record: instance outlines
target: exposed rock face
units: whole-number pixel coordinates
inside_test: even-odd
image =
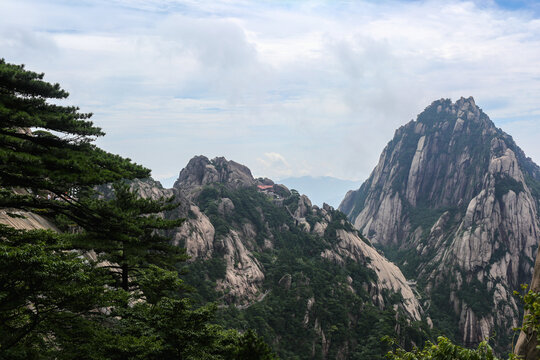
[[[382,256],[355,230],[342,213],[325,204],[320,208],[312,205],[308,198],[266,179],[253,179],[248,168],[219,157],[211,161],[203,157],[196,157],[182,172],[173,189],[166,189],[151,179],[129,181],[131,189],[138,192],[140,196],[156,200],[174,197],[180,206],[161,215],[167,218],[185,218],[183,225],[166,231],[176,245],[184,247],[191,257],[186,265],[196,281],[190,282],[187,274],[184,280],[213,297],[204,301],[219,301],[223,311],[242,311],[254,307],[254,312],[246,311],[242,315],[250,327],[260,324],[269,331],[266,335],[273,336],[272,344],[285,349],[286,353],[308,358],[330,358],[345,359],[366,350],[368,335],[372,335],[369,325],[377,320],[375,336],[396,329],[396,335],[409,344],[415,336],[398,329],[407,328],[415,335],[411,322],[425,319],[424,312],[414,292],[399,269]],[[0,213],[0,222],[21,228],[53,228],[46,220],[32,214],[25,219],[9,218],[5,211]],[[105,185],[99,188],[103,197],[113,196],[112,186]],[[300,349],[298,339],[290,339],[305,332],[302,342],[309,347]],[[84,255],[90,259],[97,260],[96,254],[92,251]]]
[[[221,240],[224,251],[224,256],[226,263],[226,271],[224,279],[218,281],[218,289],[227,293],[226,297],[232,302],[246,302],[254,299],[261,291],[261,287],[264,276],[261,265],[252,253],[245,247],[241,237],[236,231],[231,231]]]
[[[212,256],[214,249],[214,242],[215,230],[209,219],[203,214],[197,206],[191,204],[190,209],[190,215],[174,235],[173,240],[176,245],[184,246],[188,255],[193,259],[208,259]]]
[[[255,299],[261,291],[260,287],[264,278],[261,265],[243,244],[251,242],[241,236],[245,234],[251,235],[248,225],[244,232],[239,233],[232,231],[224,237],[216,237],[216,231],[209,218],[186,195],[195,197],[199,193],[203,186],[215,183],[229,185],[228,181],[232,181],[232,186],[244,186],[255,183],[248,168],[242,165],[219,158],[213,160],[221,170],[228,168],[234,169],[229,173],[213,176],[219,173],[206,157],[199,156],[191,160],[186,168],[182,172],[173,189],[165,189],[152,179],[138,180],[131,182],[131,188],[139,193],[142,197],[155,199],[174,197],[181,206],[163,215],[168,218],[185,218],[184,223],[177,229],[169,230],[169,234],[176,245],[184,247],[191,258],[187,261],[204,260],[211,259],[217,249],[223,258],[226,266],[224,278],[218,281],[218,289],[227,293],[226,300],[231,303],[244,304]],[[217,210],[224,216],[234,211],[234,205],[230,199],[222,198]],[[202,172],[201,164],[206,164]],[[218,180],[212,183],[212,179]]]
[[[381,255],[371,246],[365,243],[357,234],[340,229],[337,233],[339,241],[333,253],[344,258],[350,258],[361,263],[368,257],[370,260],[366,267],[373,269],[377,275],[378,280],[374,285],[375,289],[371,291],[377,304],[384,305],[384,301],[382,297],[383,290],[387,290],[401,294],[403,298],[403,306],[411,319],[417,320],[421,320],[423,311],[417,298],[407,282],[400,269]],[[330,253],[325,256],[332,256]]]
[[[166,189],[162,187],[160,183],[150,178],[146,179],[135,179],[130,181],[130,185],[131,191],[136,191],[143,198],[157,200],[161,198],[167,199],[173,196],[177,196],[172,189]]]
[[[279,194],[290,193],[286,187],[274,184],[270,179],[254,179],[249,169],[243,165],[221,158],[210,160],[203,156],[197,156],[192,159],[182,171],[172,190],[160,189],[152,185],[152,181],[136,182],[133,186],[144,196],[150,196],[155,199],[175,195],[183,202],[189,202],[189,216],[185,210],[173,215],[186,217],[186,221],[173,235],[175,243],[184,246],[192,259],[210,259],[217,250],[224,259],[226,267],[224,278],[218,281],[218,289],[226,293],[225,299],[230,303],[245,304],[255,300],[263,291],[262,286],[265,277],[264,269],[252,252],[274,247],[271,238],[266,239],[262,246],[253,243],[258,234],[254,224],[246,223],[236,229],[232,229],[225,234],[218,235],[210,220],[197,205],[198,197],[202,190],[206,186],[219,184],[234,190],[261,185],[274,185],[274,191]],[[382,296],[383,289],[401,293],[404,299],[404,309],[412,320],[421,320],[422,309],[400,270],[380,255],[354,233],[340,230],[338,235],[341,241],[335,249],[330,249],[321,256],[333,259],[340,258],[348,258],[364,263],[375,271],[380,281],[373,285],[371,292],[375,300],[381,307],[385,305]],[[322,209],[313,206],[305,195],[300,195],[294,213],[289,210],[289,215],[307,232],[322,236],[332,219],[331,214],[334,210],[327,205]],[[224,197],[216,201],[218,215],[225,218],[234,215],[235,205],[231,199]],[[306,220],[306,216],[320,212],[321,220],[312,226]]]
[[[49,230],[58,231],[57,227],[53,223],[46,219],[36,214],[24,211],[13,209],[0,209],[0,223],[12,227],[16,229],[25,230],[35,230],[44,229]],[[12,217],[7,214],[14,214],[18,217]]]
[[[252,186],[256,184],[250,170],[245,166],[232,161],[228,161],[223,157],[217,157],[211,160],[203,156],[196,156],[190,160],[186,167],[181,171],[177,180],[174,185],[174,189],[186,190],[192,188],[217,183],[225,184],[230,187],[235,188]]]
[[[447,294],[464,343],[473,345],[496,332],[502,337],[510,336],[509,329],[518,325],[518,308],[511,292],[530,280],[540,233],[537,204],[540,170],[516,145],[510,136],[495,127],[491,120],[476,105],[472,98],[462,98],[453,104],[449,99],[433,102],[417,119],[398,129],[394,137],[383,151],[378,164],[367,181],[356,191],[348,192],[340,207],[362,233],[383,248],[397,250],[400,256],[395,259],[406,273],[416,274],[429,294]]]

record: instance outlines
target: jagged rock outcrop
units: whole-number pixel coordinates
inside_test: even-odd
[[[344,214],[325,204],[321,208],[312,205],[309,198],[266,179],[253,179],[248,168],[221,158],[210,160],[197,156],[182,172],[173,189],[164,189],[158,182],[148,179],[129,181],[130,188],[143,197],[156,200],[174,197],[179,206],[162,214],[166,218],[185,218],[181,226],[167,231],[174,244],[185,248],[190,258],[184,266],[183,278],[186,282],[200,291],[193,300],[216,301],[224,314],[223,320],[232,319],[230,326],[240,326],[236,319],[241,319],[242,323],[263,333],[283,357],[292,356],[302,358],[345,359],[354,356],[365,358],[362,354],[371,354],[378,345],[368,340],[386,335],[397,336],[403,344],[411,345],[424,334],[412,322],[425,320],[424,312],[413,290],[399,269],[378,253],[347,220]],[[47,220],[31,214],[24,220],[8,217],[6,211],[0,213],[0,221],[21,228],[36,228],[53,227]],[[105,185],[98,188],[103,198],[114,196],[112,185]],[[96,254],[92,250],[84,255],[91,260],[97,260]]]
[[[539,196],[540,170],[513,141],[511,137],[496,127],[471,98],[462,98],[453,103],[446,98],[433,103],[413,121],[399,128],[381,155],[379,162],[368,179],[358,191],[349,191],[339,208],[347,214],[356,227],[378,245],[396,255],[393,259],[409,274],[415,274],[428,293],[440,299],[442,294],[449,299],[448,307],[453,309],[453,321],[458,325],[463,344],[474,344],[496,333],[508,343],[509,329],[518,325],[518,308],[512,293],[522,283],[530,281],[540,234],[537,205]]]
[[[211,221],[189,197],[195,198],[205,185],[216,184],[221,184],[235,188],[239,186],[245,187],[256,183],[247,167],[221,158],[216,158],[211,162],[203,156],[199,156],[192,159],[183,170],[173,189],[165,189],[157,182],[151,179],[135,180],[130,182],[130,187],[142,197],[156,200],[161,198],[166,199],[174,196],[179,206],[163,215],[168,218],[184,218],[185,220],[179,228],[167,231],[174,244],[184,247],[190,258],[188,262],[211,259],[217,250],[223,259],[226,267],[224,277],[217,282],[217,289],[227,293],[226,300],[231,303],[245,304],[255,299],[261,291],[261,286],[264,276],[261,266],[252,253],[243,244],[249,242],[242,239],[241,234],[245,233],[249,235],[248,226],[244,232],[239,233],[232,231],[223,237],[216,237],[216,231]],[[230,199],[224,198],[219,202],[218,211],[223,216],[234,211],[234,205]]]
[[[211,160],[204,156],[194,156],[189,162],[181,171],[178,178],[173,187],[176,189],[181,190],[188,194],[190,190],[206,185],[220,183],[232,188],[237,188],[256,185],[256,182],[251,173],[250,169],[245,166],[232,161],[228,161],[223,157],[217,157]]]
[[[337,231],[337,236],[339,240],[334,250],[327,253],[323,256],[333,257],[350,258],[362,263],[366,258],[370,261],[365,265],[374,270],[379,280],[373,284],[374,288],[371,292],[376,303],[384,307],[384,302],[382,294],[385,290],[401,294],[403,298],[402,304],[409,317],[414,320],[421,320],[423,311],[417,297],[414,293],[401,271],[397,266],[389,261],[376,251],[373,247],[369,245],[355,233],[341,229]]]
[[[246,247],[240,234],[232,229],[227,235],[220,239],[223,250],[226,267],[225,275],[223,279],[218,280],[218,289],[226,293],[226,297],[231,301],[242,302],[248,302],[254,300],[258,294],[262,292],[261,286],[264,279],[264,275],[262,266],[252,253]]]
[[[209,219],[203,214],[197,206],[191,204],[189,214],[182,226],[174,234],[173,241],[176,245],[184,247],[188,255],[193,259],[210,259],[214,250],[214,242],[215,230]]]

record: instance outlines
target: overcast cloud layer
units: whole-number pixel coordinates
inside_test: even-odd
[[[94,113],[93,121],[108,134],[97,143],[106,150],[126,156],[152,169],[155,179],[175,176],[193,155],[223,156],[249,166],[255,175],[277,178],[306,175],[329,176],[355,180],[367,178],[384,146],[392,137],[395,129],[411,120],[435,99],[474,96],[476,103],[538,163],[540,159],[540,11],[535,2],[389,1],[317,2],[194,1],[92,0],[1,0],[0,5],[0,56],[12,63],[25,63],[28,69],[46,73],[46,80],[60,83],[71,95],[68,102],[80,106],[82,111]]]

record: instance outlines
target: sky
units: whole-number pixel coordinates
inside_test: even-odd
[[[95,142],[106,150],[127,157],[151,169],[155,180],[175,177],[194,155],[222,156],[250,167],[254,175],[276,179],[298,176],[330,176],[351,180],[367,179],[395,129],[411,120],[435,99],[474,96],[476,103],[501,128],[511,135],[528,156],[540,164],[540,5],[535,1],[413,1],[374,1],[114,0],[0,0],[0,58],[44,74],[47,81],[59,84],[71,94],[62,104],[79,106],[83,112],[93,112],[93,122],[108,134]]]

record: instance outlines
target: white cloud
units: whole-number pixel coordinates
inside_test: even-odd
[[[162,174],[176,173],[194,155],[223,156],[244,163],[261,176],[331,175],[352,179],[365,178],[374,166],[382,149],[397,127],[407,122],[434,100],[443,97],[475,96],[476,101],[493,120],[513,135],[528,155],[539,161],[540,153],[531,136],[539,137],[540,59],[540,21],[532,10],[507,11],[489,1],[353,2],[293,2],[285,6],[264,2],[236,1],[148,1],[134,0],[65,2],[59,1],[5,0],[0,5],[3,20],[0,26],[0,53],[10,62],[27,64],[30,69],[46,73],[46,80],[59,83],[72,94],[69,102],[95,113],[94,121],[109,134],[98,143],[109,150],[128,156]]]
[[[257,158],[258,167],[254,170],[263,174],[271,174],[276,177],[282,177],[289,176],[293,173],[292,169],[290,165],[285,158],[281,154],[274,152],[263,153],[264,157]]]

